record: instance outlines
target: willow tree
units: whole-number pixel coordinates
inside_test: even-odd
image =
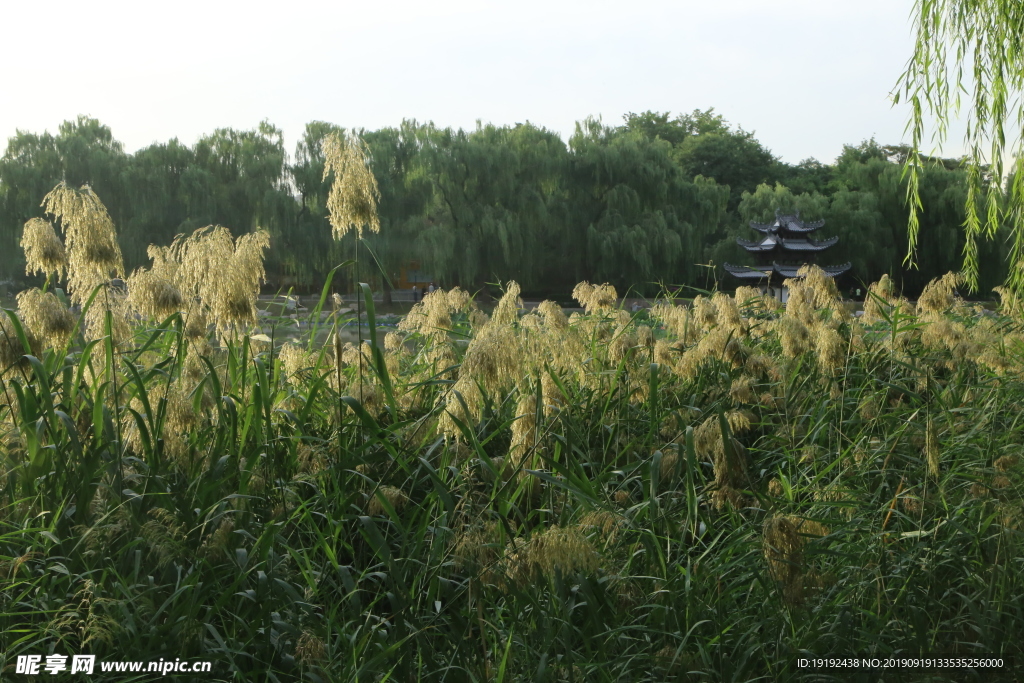
[[[579,123],[570,141],[571,163],[568,174],[569,213],[567,231],[578,246],[579,256],[574,264],[566,258],[566,270],[576,265],[578,280],[606,281],[651,292],[656,291],[655,281],[688,284],[698,282],[704,244],[717,229],[725,213],[729,196],[729,188],[705,177],[688,178],[671,157],[671,147],[667,141],[646,136],[642,132],[609,128],[594,118]]]
[[[951,122],[966,114],[965,136],[967,184],[965,217],[964,276],[971,290],[978,288],[978,237],[993,238],[1002,223],[1008,224],[1012,237],[1008,283],[1013,294],[1024,294],[1024,173],[1020,173],[1024,141],[1019,135],[1024,115],[1024,5],[1018,0],[916,0],[914,6],[915,47],[895,98],[910,103],[911,150],[906,163],[910,212],[908,262],[914,263],[922,206],[919,181],[925,160],[920,150],[925,134],[925,121],[931,117],[935,122],[934,140],[940,145],[947,140]],[[1009,174],[1005,167],[1007,158],[1014,158]],[[963,97],[970,100],[964,112]]]

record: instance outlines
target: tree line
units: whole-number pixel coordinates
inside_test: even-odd
[[[659,112],[629,113],[617,127],[591,117],[578,123],[569,139],[530,123],[502,126],[479,124],[471,131],[406,120],[399,127],[358,131],[369,149],[379,192],[380,232],[333,241],[326,208],[331,177],[324,177],[323,139],[341,127],[319,121],[308,123],[292,157],[286,153],[281,130],[266,121],[253,130],[218,129],[190,146],[174,139],[128,154],[103,123],[85,116],[61,125],[56,135],[20,131],[10,139],[0,163],[0,279],[27,282],[19,242],[25,221],[42,215],[40,199],[62,179],[72,186],[89,184],[104,201],[116,225],[127,269],[146,264],[149,244],[168,245],[177,234],[216,223],[239,235],[263,227],[272,236],[267,270],[270,289],[317,290],[334,266],[350,258],[359,262],[357,278],[388,288],[402,268],[413,264],[440,284],[474,290],[515,278],[527,294],[565,298],[577,281],[610,282],[622,292],[655,293],[661,286],[730,287],[722,263],[752,263],[734,238],[754,238],[748,220],[769,221],[776,209],[799,210],[805,219],[826,219],[821,237],[839,235],[839,243],[821,256],[822,264],[852,262],[845,290],[890,274],[912,296],[931,278],[960,268],[964,243],[965,172],[955,160],[931,159],[918,178],[923,207],[915,268],[904,268],[907,240],[906,182],[902,164],[908,150],[871,141],[846,147],[833,165],[811,159],[792,166],[779,160],[753,136],[709,109],[675,116]],[[999,239],[981,244],[981,295],[1005,279],[1006,245]]]

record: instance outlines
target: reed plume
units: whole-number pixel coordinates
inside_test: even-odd
[[[506,286],[505,292],[493,310],[491,317],[491,325],[510,325],[518,320],[518,312],[523,307],[523,303],[520,297],[520,287],[516,281],[509,281]]]
[[[20,244],[25,253],[26,261],[26,274],[41,274],[49,277],[52,273],[59,279],[67,272],[68,261],[64,246],[56,234],[52,223],[40,218],[33,218],[25,223],[23,234]]]
[[[587,314],[605,313],[615,307],[618,301],[617,293],[614,286],[606,283],[601,285],[593,285],[585,281],[576,285],[571,296],[578,301],[584,308]]]
[[[327,206],[334,239],[339,240],[354,229],[361,240],[364,227],[375,233],[381,229],[376,208],[379,195],[377,182],[370,167],[368,148],[358,135],[334,132],[325,137],[322,147],[325,159],[323,180],[327,180],[333,172],[334,178],[327,198]]]
[[[145,316],[163,319],[183,309],[185,300],[178,284],[180,266],[170,248],[151,245],[147,252],[153,263],[149,269],[137,268],[127,280],[128,302],[132,309]]]
[[[515,539],[510,543],[505,555],[509,578],[521,585],[533,582],[539,577],[549,578],[554,576],[557,570],[568,576],[577,572],[592,572],[600,566],[600,556],[587,536],[579,527],[564,527],[556,525],[532,535],[529,541]]]
[[[879,281],[870,285],[867,291],[867,295],[864,300],[863,313],[861,320],[864,324],[869,325],[884,319],[884,315],[896,304],[895,286],[888,274],[883,274]]]
[[[799,604],[803,601],[805,588],[820,588],[823,582],[823,578],[807,570],[804,561],[804,549],[808,542],[826,536],[830,533],[829,528],[819,522],[790,515],[772,516],[764,522],[763,529],[763,550],[771,578],[781,584],[783,599],[792,604]]]
[[[962,276],[958,273],[949,272],[940,278],[933,279],[926,285],[917,301],[917,310],[919,315],[926,314],[938,315],[944,313],[956,303],[956,288],[962,281]]]
[[[19,293],[17,297],[19,316],[33,333],[47,348],[60,348],[65,346],[70,339],[75,325],[75,317],[53,292],[44,292],[36,287]]]
[[[24,322],[19,319],[29,348],[23,345],[17,334],[14,323],[6,312],[0,312],[0,373],[4,372],[22,362],[23,356],[27,354],[38,355],[40,346],[38,340],[33,334],[30,328],[26,328]]]
[[[536,412],[536,396],[530,392],[522,392],[518,401],[515,420],[512,425],[512,436],[508,459],[509,463],[517,469],[532,466],[525,461],[534,453],[538,438]],[[531,460],[536,459],[535,455]]]
[[[239,329],[254,324],[257,317],[255,305],[261,285],[265,278],[264,253],[270,246],[269,232],[261,229],[233,239],[226,227],[210,226],[187,235],[179,235],[164,258],[176,260],[175,283],[185,299],[200,302],[213,320],[221,337],[225,338]]]
[[[67,269],[69,293],[73,302],[80,305],[84,304],[98,286],[108,284],[111,278],[123,276],[123,261],[113,222],[99,198],[87,184],[76,191],[62,182],[45,196],[42,205],[47,213],[55,217],[63,229],[67,254]],[[52,256],[56,245],[51,244],[49,248]],[[42,239],[50,240],[48,235]]]

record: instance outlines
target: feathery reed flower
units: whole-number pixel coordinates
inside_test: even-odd
[[[517,405],[516,418],[512,425],[512,436],[508,460],[516,468],[531,467],[525,461],[534,451],[537,446],[536,395],[531,392],[521,392]]]
[[[0,311],[0,373],[22,362],[23,356],[27,354],[38,355],[40,346],[39,341],[32,332],[19,318],[28,348],[23,345],[17,334],[15,326],[7,313]]]
[[[820,523],[794,516],[775,516],[766,520],[763,527],[763,549],[771,578],[782,584],[783,598],[794,604],[802,603],[805,579],[810,586],[821,581],[812,573],[805,576],[805,569],[803,561],[803,548],[810,539],[828,535],[829,529]]]
[[[152,519],[141,526],[140,533],[141,537],[146,541],[150,554],[155,560],[155,565],[160,568],[167,566],[184,551],[185,527],[177,519],[174,513],[163,508],[152,508],[148,514]]]
[[[326,646],[322,639],[321,639],[309,630],[304,630],[301,634],[296,643],[295,650],[295,656],[303,663],[308,665],[322,662],[326,657]]]
[[[497,522],[489,522],[471,527],[458,536],[453,549],[453,555],[456,566],[460,569],[475,572],[486,571],[499,561],[502,544],[502,528]]]
[[[773,580],[786,583],[790,583],[798,579],[802,572],[802,548],[803,544],[792,518],[785,516],[775,516],[766,520],[763,527],[763,550],[769,569],[769,573]]]
[[[75,191],[62,182],[45,196],[42,204],[46,212],[57,219],[64,232],[69,293],[73,302],[80,305],[84,304],[97,286],[108,283],[112,277],[123,276],[123,262],[113,223],[104,205],[88,184]]]
[[[776,321],[776,327],[779,332],[783,353],[790,358],[794,358],[808,351],[811,345],[811,335],[806,325],[796,317],[791,316],[787,313]]]
[[[123,346],[132,336],[132,329],[129,322],[130,312],[125,294],[107,284],[84,313],[84,335],[87,339],[94,340],[101,339],[107,336],[107,318],[108,312],[110,317],[110,335],[115,346]]]
[[[554,331],[561,332],[567,331],[569,327],[569,322],[561,308],[554,301],[546,300],[539,304],[537,311],[542,317],[546,327]]]
[[[940,278],[935,278],[926,285],[917,301],[917,310],[919,314],[942,314],[956,303],[955,295],[957,286],[962,282],[962,276],[958,273],[949,272]]]
[[[882,320],[896,302],[895,291],[895,286],[888,274],[884,274],[879,281],[870,285],[864,300],[862,322],[869,325]]]
[[[282,346],[278,354],[278,357],[282,365],[286,379],[292,384],[296,386],[301,383],[301,378],[300,373],[311,365],[311,359],[305,350],[300,345],[290,342]]]
[[[75,325],[75,317],[53,292],[43,292],[36,287],[19,293],[17,297],[19,316],[37,338],[41,340],[45,346],[54,349],[64,347],[69,341]]]
[[[680,464],[680,458],[677,444],[670,444],[662,453],[658,474],[661,481],[669,481],[676,475],[677,468]]]
[[[842,337],[835,329],[822,325],[815,327],[813,335],[813,341],[819,365],[823,372],[830,373],[844,366],[846,359],[846,352],[847,346]]]
[[[606,283],[601,285],[593,285],[585,281],[576,285],[571,296],[583,306],[587,314],[605,313],[614,308],[619,300],[614,286]]]
[[[564,527],[555,525],[539,533],[534,533],[528,542],[514,541],[510,549],[506,551],[511,578],[518,583],[522,584],[533,580],[537,574],[547,577],[553,576],[557,570],[565,574],[596,571],[600,564],[600,557],[590,540],[579,527]]]
[[[52,223],[41,218],[33,218],[25,223],[22,238],[20,244],[25,253],[26,261],[26,274],[32,274],[37,273],[48,276],[54,274],[59,278],[67,271],[68,261],[64,246],[56,234]]]
[[[924,453],[926,459],[928,475],[934,478],[938,478],[940,474],[940,452],[937,431],[933,420],[930,416],[927,421],[926,429]]]
[[[748,330],[748,326],[741,313],[736,299],[722,292],[716,292],[713,296],[711,302],[715,306],[716,312],[715,316],[717,325],[730,329],[737,336],[745,336]]]
[[[194,231],[190,236],[180,235],[171,245],[168,258],[172,258],[180,264],[176,270],[176,285],[186,300],[198,301],[209,313],[223,339],[242,327],[254,324],[257,318],[255,303],[259,293],[260,285],[265,280],[264,253],[270,244],[268,232],[261,229],[233,239],[226,227],[210,226]]]
[[[829,276],[818,266],[812,264],[802,266],[798,271],[798,275],[803,277],[803,283],[813,296],[813,305],[815,309],[831,310],[833,314],[842,317],[846,317],[846,311],[842,306],[840,294],[833,278]]]
[[[695,322],[702,330],[707,331],[714,327],[718,324],[718,307],[709,299],[699,294],[692,302],[692,315]]]
[[[126,282],[128,293],[128,302],[130,307],[144,316],[163,319],[184,308],[184,298],[177,283],[179,266],[169,247],[149,246],[148,253],[154,264],[149,269],[139,268],[132,273]]]
[[[618,514],[605,510],[593,510],[583,515],[580,519],[578,525],[580,529],[585,531],[590,530],[596,531],[605,542],[607,544],[613,543],[618,535],[618,531],[625,525],[624,519]]]
[[[324,138],[322,148],[325,160],[323,180],[327,180],[333,172],[334,178],[327,198],[327,206],[334,239],[339,240],[353,228],[361,240],[364,227],[375,233],[380,231],[377,203],[380,195],[375,177],[370,167],[369,149],[355,132],[347,134],[333,132]]]
[[[689,310],[684,306],[677,306],[670,302],[658,301],[650,309],[651,318],[658,321],[665,326],[668,332],[682,343],[691,343],[696,341],[700,331],[698,325],[693,321]]]
[[[775,298],[761,292],[758,288],[741,286],[736,289],[734,296],[735,302],[740,308],[748,311],[753,315],[763,315],[777,311],[782,308],[782,303]]]
[[[400,489],[395,486],[384,485],[379,487],[375,495],[370,498],[367,504],[367,513],[371,515],[383,515],[386,510],[384,503],[381,500],[381,496],[397,512],[401,510],[408,501],[408,496]]]
[[[523,307],[523,303],[520,297],[520,287],[518,283],[514,281],[508,281],[505,291],[492,312],[491,317],[491,325],[512,325],[518,318],[518,312]]]
[[[1005,473],[1016,467],[1020,461],[1019,456],[1013,455],[1009,455],[1005,456],[1002,456],[994,461],[993,465],[997,471]]]
[[[744,375],[734,380],[730,387],[730,398],[737,403],[754,403],[756,399],[752,386],[754,381],[751,377]]]

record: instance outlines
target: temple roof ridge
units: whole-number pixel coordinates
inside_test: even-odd
[[[741,279],[756,280],[770,279],[773,274],[786,279],[795,279],[804,277],[797,272],[805,265],[785,265],[774,262],[769,266],[738,266],[726,262],[723,267],[730,274]],[[833,279],[845,273],[852,267],[852,263],[849,262],[834,266],[817,266]]]
[[[772,232],[785,231],[799,233],[805,233],[813,231],[823,227],[825,223],[824,219],[820,219],[813,221],[804,221],[800,219],[800,214],[799,209],[792,214],[783,214],[778,207],[775,211],[776,218],[774,222],[766,224],[753,221],[749,222],[750,227],[761,232]]]
[[[736,239],[737,243],[748,251],[756,253],[772,251],[780,247],[782,251],[820,252],[834,245],[839,241],[837,236],[821,240],[817,240],[807,237],[790,238],[774,234],[768,234],[759,241],[753,241],[740,238]]]

